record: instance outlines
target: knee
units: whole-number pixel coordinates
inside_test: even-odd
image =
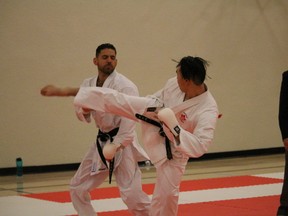
[[[79,186],[71,185],[70,183],[70,196],[72,200],[72,201],[81,200],[85,202],[89,202],[91,199],[91,197],[89,191],[86,190]]]
[[[141,199],[141,196],[143,192],[139,192],[134,190],[128,189],[130,190],[122,190],[120,191],[121,197],[124,203],[128,206],[130,207],[128,208],[135,208],[139,203]]]
[[[85,196],[85,192],[86,193],[83,187],[81,187],[81,184],[77,178],[73,177],[70,182],[69,186],[70,190],[70,194],[72,197],[76,196],[81,197]]]
[[[179,194],[179,190],[175,188],[174,189],[162,191],[161,195],[160,193],[158,199],[162,200],[163,201],[163,205],[164,205],[175,202],[175,200],[178,200]]]
[[[70,189],[70,191],[74,191],[78,188],[79,188],[80,183],[78,179],[77,181],[77,178],[73,177],[70,181],[69,185]]]
[[[177,205],[179,198],[179,193],[175,192],[171,193],[167,196],[166,202],[165,200],[165,204],[169,206],[169,205],[174,206],[174,204]]]

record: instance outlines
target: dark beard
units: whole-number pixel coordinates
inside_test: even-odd
[[[104,67],[100,69],[103,73],[109,75],[113,72],[115,68],[111,65],[109,64],[110,65],[105,65]]]

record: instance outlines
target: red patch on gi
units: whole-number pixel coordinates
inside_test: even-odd
[[[187,120],[187,116],[185,112],[181,113],[180,117],[180,121],[183,123]]]

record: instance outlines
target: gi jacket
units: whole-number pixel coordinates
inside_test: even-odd
[[[209,90],[198,96],[183,102],[185,94],[179,89],[176,76],[167,82],[163,89],[151,96],[145,97],[129,96],[110,89],[100,88],[95,87],[81,88],[74,100],[75,107],[85,107],[104,112],[108,112],[129,118],[135,121],[140,121],[142,128],[142,140],[146,151],[150,159],[154,165],[160,164],[166,160],[165,139],[159,133],[159,128],[135,118],[135,113],[142,114],[157,121],[157,113],[147,112],[147,108],[152,107],[156,107],[161,108],[165,106],[171,108],[174,112],[179,123],[181,130],[179,135],[180,143],[172,138],[172,148],[173,158],[178,158],[186,160],[190,157],[199,157],[207,152],[208,148],[211,144],[213,139],[216,122],[218,118],[218,109],[215,101]]]

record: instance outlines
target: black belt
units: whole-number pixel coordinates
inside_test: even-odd
[[[166,154],[168,159],[170,160],[174,158],[173,157],[171,149],[170,142],[168,138],[163,130],[162,124],[158,122],[143,115],[137,114],[135,114],[136,118],[137,118],[148,123],[160,128],[159,134],[164,137],[165,137]]]
[[[108,168],[107,162],[103,154],[103,151],[101,146],[99,140],[103,142],[110,140],[110,142],[113,142],[114,137],[118,132],[119,128],[115,128],[107,133],[105,133],[100,130],[99,129],[98,134],[96,140],[97,148],[101,159],[105,166]],[[111,184],[112,175],[114,168],[114,157],[113,159],[109,161],[109,184]]]

